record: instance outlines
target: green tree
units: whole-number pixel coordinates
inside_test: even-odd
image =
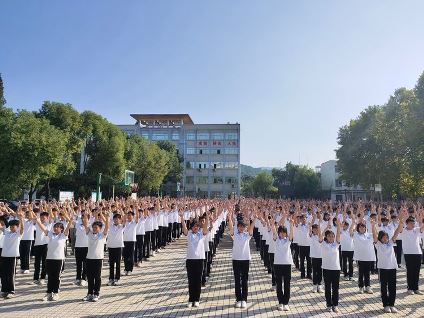
[[[6,104],[6,100],[4,96],[4,89],[2,77],[0,72],[0,107],[4,106]]]
[[[27,189],[31,198],[33,194],[47,179],[61,175],[62,171],[60,169],[63,165],[66,150],[67,136],[60,130],[52,126],[46,119],[38,118],[32,113],[25,111],[21,111],[13,116],[13,124],[4,124],[6,129],[2,134],[1,139],[6,138],[1,142],[7,145],[7,151],[2,151],[0,158],[0,164],[2,167],[2,181],[7,181],[7,194],[17,194],[24,189]],[[6,115],[11,116],[10,112]]]
[[[173,142],[169,141],[159,141],[155,143],[159,148],[167,152],[169,158],[168,167],[169,171],[164,180],[165,183],[168,182],[175,184],[181,181],[183,173],[183,161],[182,157],[178,155],[178,152],[176,146]]]
[[[253,190],[255,194],[255,195],[265,197],[270,197],[274,195],[278,192],[278,189],[274,186],[273,185],[273,180],[272,175],[268,172],[263,172],[259,173],[254,179],[252,185]]]

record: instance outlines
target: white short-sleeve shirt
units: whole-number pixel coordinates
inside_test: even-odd
[[[373,236],[369,233],[367,232],[363,234],[359,234],[358,232],[355,232],[353,237],[354,243],[354,259],[360,261],[372,261],[374,262],[376,260],[373,241]]]
[[[22,236],[20,232],[20,231],[19,227],[16,232],[12,232],[8,229],[7,228],[4,232],[3,247],[1,256],[4,257],[18,257],[20,256],[19,251],[19,247]]]
[[[48,233],[49,240],[47,250],[47,255],[46,259],[57,260],[63,260],[66,258],[65,255],[65,249],[67,237],[62,233],[56,235],[54,232],[50,231]]]
[[[293,265],[293,260],[290,245],[291,247],[291,242],[287,237],[283,239],[278,237],[275,242],[275,249],[274,264],[277,265]]]
[[[340,270],[339,249],[339,244],[335,242],[331,243],[327,243],[326,241],[321,242],[322,264],[322,269],[331,270]]]
[[[205,245],[204,241],[205,239],[205,235],[203,235],[202,231],[198,231],[197,233],[193,233],[190,229],[187,235],[187,254],[186,258],[189,259],[205,259]]]
[[[104,257],[104,245],[106,240],[106,236],[101,232],[95,234],[90,231],[88,234],[88,248],[87,259],[103,259]]]
[[[394,245],[392,241],[390,241],[386,244],[384,244],[379,241],[378,240],[375,244],[376,249],[377,253],[377,268],[382,269],[395,269],[398,267],[397,262],[394,251]]]
[[[423,237],[423,233],[420,232],[420,228],[416,226],[413,230],[409,230],[405,227],[401,233],[400,232],[399,236],[402,241],[402,245],[403,253],[406,254],[420,254],[421,256],[422,252],[420,246],[420,238]]]
[[[251,259],[250,248],[250,241],[251,237],[249,233],[245,232],[241,233],[240,234],[236,228],[233,236],[233,240],[232,259],[235,260],[249,260]]]

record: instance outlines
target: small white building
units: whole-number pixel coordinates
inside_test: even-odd
[[[358,185],[351,185],[341,179],[341,177],[337,170],[337,160],[329,160],[329,161],[322,163],[319,169],[321,176],[321,189],[328,192],[328,196],[331,200],[336,201],[347,201],[345,200],[355,201],[360,199],[366,201],[364,200],[369,200],[375,197],[375,190],[367,190]],[[376,190],[378,186],[381,190],[381,186],[376,185]]]

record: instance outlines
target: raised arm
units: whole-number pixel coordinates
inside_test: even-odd
[[[183,214],[181,211],[179,214],[182,226],[182,228],[183,234],[187,236],[188,232],[188,231],[185,220],[183,218]]]
[[[370,220],[372,231],[374,243],[376,243],[378,240],[378,235],[376,227],[376,222],[372,219]]]
[[[105,218],[105,225],[103,233],[104,236],[107,236],[109,229],[109,216],[108,214]]]
[[[337,217],[336,225],[337,223],[336,239],[336,241],[339,245],[340,243],[341,239],[340,241],[341,231],[342,225],[339,219]]]

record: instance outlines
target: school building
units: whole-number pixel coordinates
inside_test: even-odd
[[[179,154],[183,159],[184,172],[181,184],[177,185],[175,190],[178,191],[178,195],[198,197],[227,197],[240,195],[240,124],[195,124],[188,114],[130,114],[136,124],[117,126],[129,135],[136,134],[152,141],[168,140],[176,144]]]

